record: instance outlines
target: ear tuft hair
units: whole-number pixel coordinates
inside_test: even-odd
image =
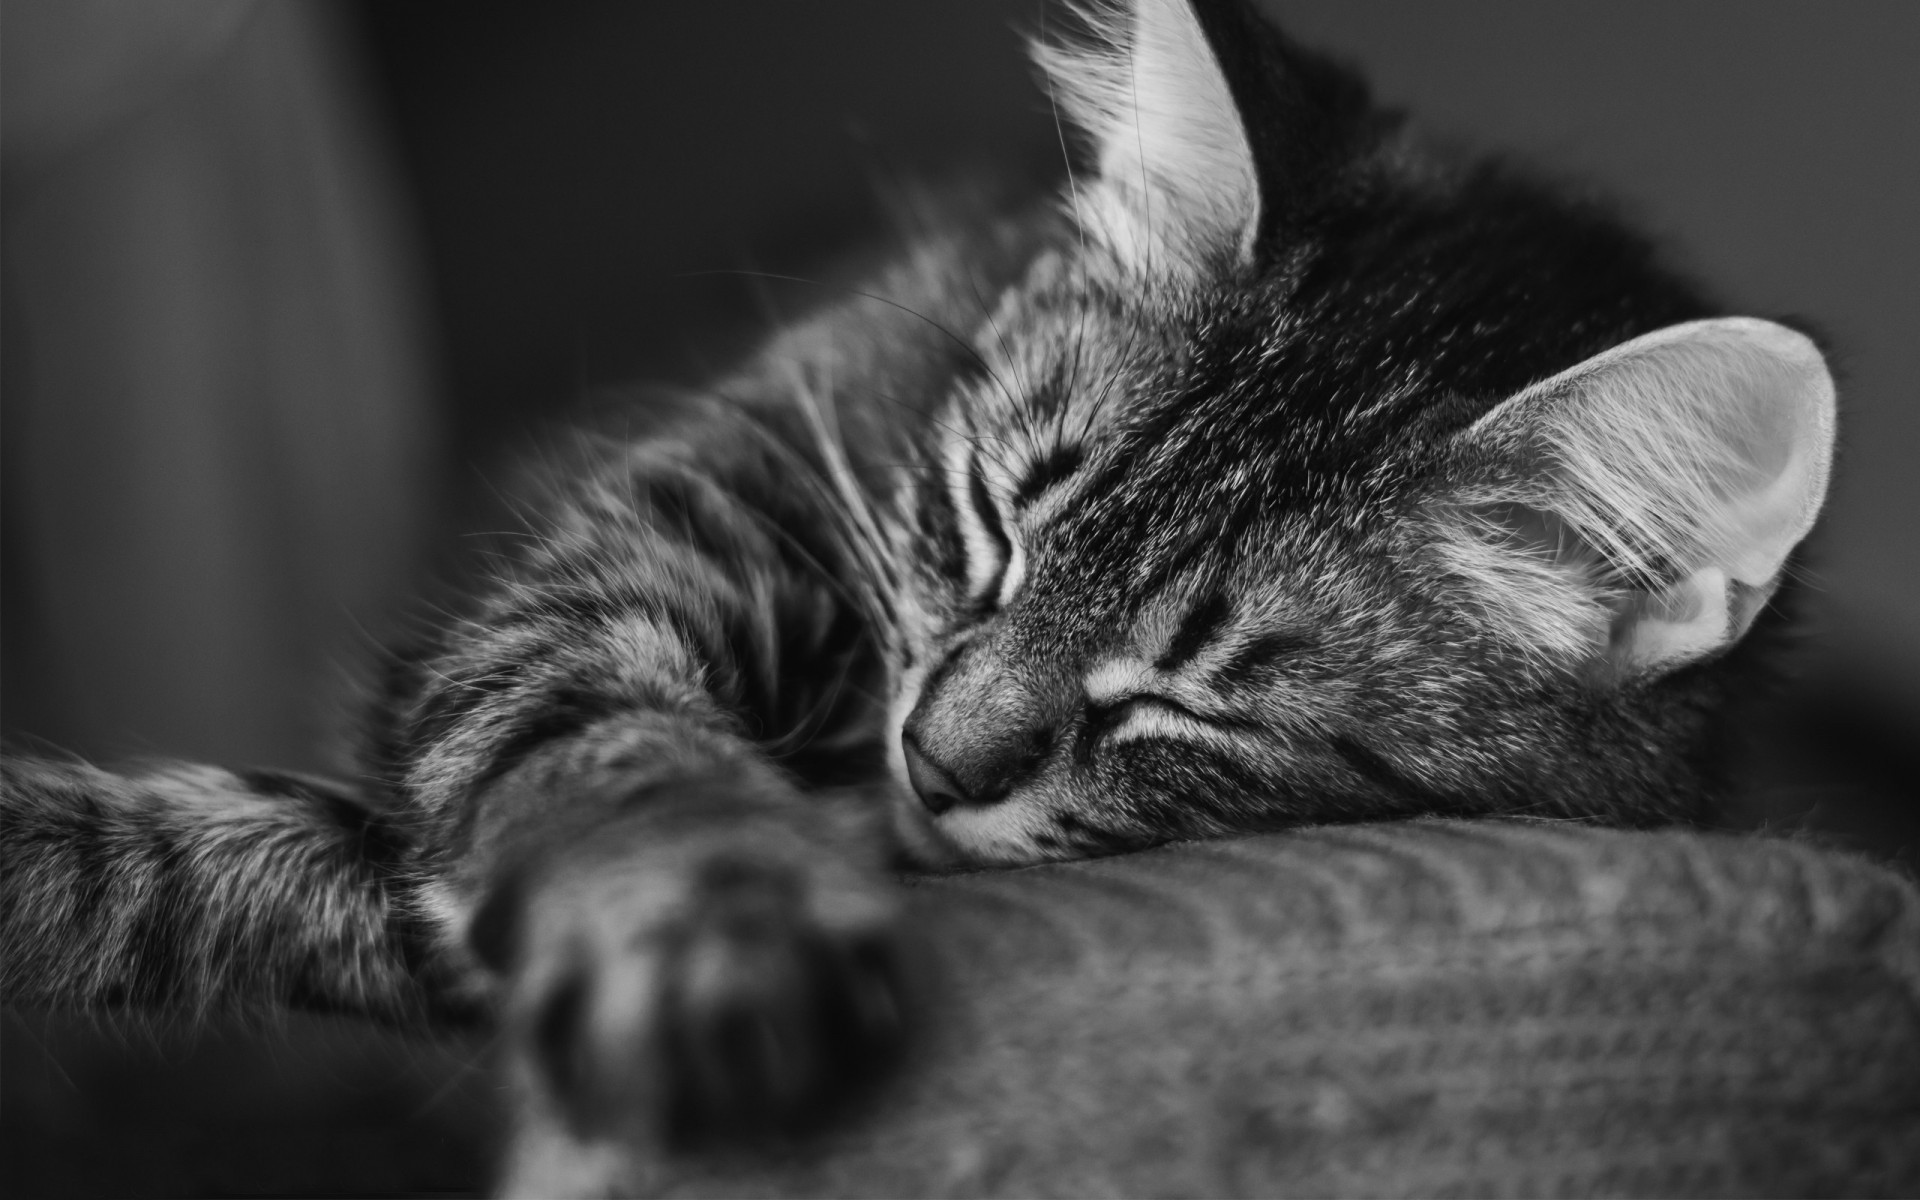
[[[1031,49],[1065,115],[1092,140],[1097,156],[1098,188],[1077,199],[1080,220],[1124,260],[1146,271],[1184,271],[1221,255],[1245,257],[1259,221],[1260,204],[1252,149],[1222,68],[1187,0],[1081,0],[1073,9],[1084,28],[1081,36],[1058,43],[1035,42]]]
[[[1549,659],[1602,657],[1624,675],[1666,668],[1715,652],[1739,638],[1776,587],[1789,555],[1810,530],[1826,495],[1834,434],[1834,389],[1824,361],[1809,339],[1777,324],[1748,317],[1689,322],[1642,336],[1531,387],[1495,408],[1457,438],[1454,449],[1472,479],[1438,506],[1442,535],[1436,546],[1441,565],[1467,586],[1500,634]]]

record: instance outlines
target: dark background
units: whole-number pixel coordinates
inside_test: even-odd
[[[548,3],[411,2],[306,7],[298,29],[263,32],[263,12],[237,6],[211,49],[82,132],[7,129],[4,725],[9,737],[109,757],[133,753],[325,767],[356,660],[407,624],[408,597],[451,574],[465,532],[498,526],[509,462],[597,384],[639,376],[696,381],[809,296],[803,287],[760,288],[734,271],[820,272],[880,219],[875,196],[904,177],[1050,176],[1061,146],[1014,33],[1038,24],[1033,0]],[[1360,61],[1384,98],[1409,105],[1425,124],[1603,184],[1742,312],[1804,315],[1829,332],[1842,378],[1843,448],[1831,509],[1807,556],[1810,640],[1761,720],[1742,820],[1814,829],[1882,855],[1916,862],[1915,750],[1920,738],[1920,193],[1920,8],[1907,3],[1450,4],[1287,0],[1270,5],[1294,33]],[[95,1034],[68,1022],[10,1021],[2,1128],[12,1191],[338,1190],[465,1187],[485,1148],[474,1046],[417,1048],[302,1023],[300,1038]],[[228,405],[145,425],[187,386],[146,393],[154,346],[178,347],[181,300],[157,293],[176,322],[116,358],[116,331],[145,328],[121,267],[148,238],[169,236],[152,270],[169,279],[202,247],[242,259],[271,242],[273,268],[210,275],[199,336],[256,349],[320,335],[312,312],[254,327],[302,296],[301,229],[317,241],[357,228],[372,264],[335,288],[389,318],[331,331],[295,377],[265,366],[231,387]],[[300,137],[353,162],[347,219],[329,215],[330,177],[295,173],[270,237],[244,215],[276,193],[247,172]],[[130,183],[161,181],[181,212],[205,211],[179,182],[218,160],[230,222],[179,227]],[[21,67],[23,4],[5,7],[9,121]],[[278,126],[265,123],[288,77],[308,81]],[[284,397],[285,415],[262,434],[247,415]],[[253,123],[222,141],[196,130],[240,118]],[[160,168],[144,146],[164,133],[173,149]],[[115,241],[94,231],[100,213],[120,213]],[[184,508],[188,480],[221,482]],[[230,66],[256,49],[280,68]]]

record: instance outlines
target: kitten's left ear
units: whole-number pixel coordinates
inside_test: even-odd
[[[1679,324],[1629,341],[1529,388],[1495,408],[1457,437],[1453,450],[1468,480],[1442,506],[1442,562],[1471,586],[1480,608],[1524,647],[1554,658],[1601,661],[1619,678],[1664,671],[1711,654],[1741,637],[1777,586],[1790,552],[1809,533],[1826,496],[1834,439],[1835,395],[1824,359],[1809,338],[1777,324],[1749,318],[1724,318]]]
[[[1370,103],[1364,84],[1345,70],[1292,44],[1246,0],[1095,0],[1084,9],[1091,38],[1079,44],[1037,44],[1033,50],[1066,114],[1094,140],[1099,182],[1082,197],[1080,217],[1129,264],[1148,272],[1194,273],[1211,264],[1248,261],[1265,244],[1284,239],[1327,177],[1352,151],[1369,127]]]

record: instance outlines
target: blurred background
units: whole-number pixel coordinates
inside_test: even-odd
[[[500,489],[518,454],[597,385],[642,377],[694,381],[716,369],[768,327],[770,298],[742,270],[811,274],[880,220],[878,195],[906,178],[1048,180],[1058,172],[1061,145],[1017,40],[1040,23],[1036,0],[649,0],[646,4],[500,0],[4,0],[0,38],[0,724],[13,747],[41,744],[109,759],[145,754],[322,769],[338,761],[342,713],[369,652],[454,571],[464,534],[500,526]],[[1363,64],[1384,99],[1409,106],[1426,126],[1600,182],[1732,305],[1759,315],[1801,315],[1827,332],[1843,381],[1843,455],[1827,520],[1810,548],[1806,597],[1811,634],[1792,681],[1758,718],[1764,736],[1749,762],[1742,820],[1775,828],[1807,828],[1911,865],[1920,839],[1920,8],[1907,2],[1430,5],[1415,0],[1269,0],[1296,35]],[[79,1096],[118,1086],[129,1069],[178,1074],[191,1050],[142,1037],[100,1067],[119,1083],[88,1085],[92,1043],[70,1029],[10,1024],[4,1132],[16,1150],[27,1131],[64,1162],[98,1130]],[[475,1100],[459,1089],[395,1102],[440,1131],[409,1187],[440,1191],[470,1185]],[[385,1113],[350,1055],[319,1054],[338,1067],[327,1104]],[[150,1163],[96,1190],[201,1191]],[[176,1125],[231,1143],[227,1115],[178,1109]],[[356,1175],[303,1174],[305,1191],[362,1191]],[[242,1069],[226,1058],[198,1069],[220,1090]],[[809,302],[805,289],[782,289],[770,301],[783,312]],[[275,1190],[248,1175],[228,1190]]]

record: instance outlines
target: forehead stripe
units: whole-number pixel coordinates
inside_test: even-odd
[[[1314,643],[1305,635],[1283,630],[1274,630],[1257,634],[1235,650],[1225,663],[1214,674],[1215,682],[1225,686],[1249,686],[1259,681],[1263,674],[1282,660],[1311,647]]]
[[[1174,671],[1188,663],[1209,644],[1231,617],[1232,611],[1231,602],[1223,592],[1214,591],[1187,612],[1163,654],[1155,661],[1154,666],[1160,671]]]

